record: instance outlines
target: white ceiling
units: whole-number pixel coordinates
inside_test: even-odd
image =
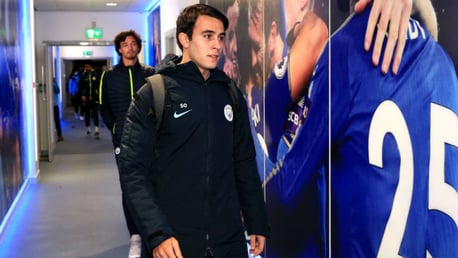
[[[68,11],[91,12],[143,12],[148,9],[151,9],[152,5],[158,2],[158,0],[34,0],[34,5],[35,11]],[[116,7],[111,7],[104,5],[108,2],[114,2],[118,4]]]

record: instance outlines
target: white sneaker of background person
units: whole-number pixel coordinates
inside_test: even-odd
[[[134,234],[131,236],[130,243],[130,247],[129,251],[128,258],[140,258],[141,256],[141,239],[140,235],[136,234]]]
[[[96,139],[100,139],[100,136],[99,129],[96,125],[95,130],[95,134],[94,134]]]

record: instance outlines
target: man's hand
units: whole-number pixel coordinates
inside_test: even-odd
[[[153,257],[156,258],[183,258],[180,247],[178,242],[174,237],[170,237],[161,243],[155,248],[153,250]]]
[[[412,9],[412,0],[374,0],[367,26],[364,45],[365,50],[368,51],[372,45],[372,41],[375,28],[377,25],[377,34],[375,38],[372,60],[373,64],[377,66],[379,62],[382,46],[386,35],[388,39],[385,49],[381,70],[385,74],[387,73],[393,56],[394,48],[396,48],[392,66],[392,73],[397,74],[401,61],[405,45],[409,19]],[[362,12],[371,1],[372,0],[359,0],[355,6],[355,12]]]
[[[257,256],[264,250],[265,242],[266,238],[264,236],[260,235],[250,235],[250,248],[249,253],[252,254],[254,255],[252,256]]]

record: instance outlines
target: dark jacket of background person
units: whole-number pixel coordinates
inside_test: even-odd
[[[71,94],[73,96],[77,95],[79,87],[79,83],[80,77],[78,73],[78,72],[75,71],[71,76],[68,82],[69,90],[69,94]]]
[[[134,66],[125,66],[122,61],[112,69],[108,70],[104,75],[100,87],[100,99],[99,104],[100,112],[103,121],[112,134],[112,140],[114,147],[119,147],[121,140],[125,117],[133,96],[138,89],[146,83],[145,78],[154,74],[154,68],[137,62]]]
[[[88,72],[86,71],[82,74],[79,83],[79,92],[82,97],[86,97],[86,102],[97,103],[98,103],[99,99],[99,93],[100,79],[100,75],[101,74],[96,71],[93,70]]]
[[[63,141],[62,130],[60,117],[59,104],[58,96],[60,93],[60,88],[55,78],[53,78],[53,83],[52,81],[53,89],[53,111],[55,126],[58,137],[58,141]]]
[[[171,61],[157,70],[164,75],[167,92],[166,104],[160,129],[156,132],[154,122],[147,117],[146,107],[153,106],[151,86],[141,88],[127,115],[121,144],[120,163],[120,174],[122,187],[126,195],[150,255],[154,247],[167,238],[173,236],[178,240],[184,257],[202,257],[206,247],[210,246],[215,257],[222,257],[224,253],[236,249],[240,253],[246,253],[246,245],[241,251],[234,247],[234,243],[239,243],[245,239],[241,212],[248,234],[268,235],[269,231],[260,180],[258,175],[246,104],[241,92],[238,90],[238,111],[234,111],[234,118],[231,123],[224,112],[232,103],[227,87],[230,79],[220,70],[212,70],[209,77],[205,82],[196,64],[191,61],[187,63],[176,65]]]

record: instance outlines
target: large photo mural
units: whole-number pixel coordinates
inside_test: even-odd
[[[23,140],[20,133],[24,131],[22,121],[23,113],[21,99],[22,92],[20,68],[21,64],[20,48],[19,21],[18,23],[20,13],[19,2],[15,0],[0,0],[0,119],[1,117],[0,126],[0,221],[2,220],[10,207],[24,181],[23,162]]]
[[[427,201],[416,195],[426,191],[424,183],[415,181],[414,200],[412,206],[403,208],[415,215],[405,221],[402,217],[389,219],[390,213],[398,212],[393,189],[397,186],[398,172],[384,176],[362,176],[363,171],[369,172],[376,169],[365,160],[366,168],[362,169],[354,155],[345,153],[366,153],[364,143],[342,152],[341,147],[357,137],[365,137],[366,129],[351,134],[344,129],[351,128],[350,124],[364,116],[359,113],[340,127],[337,122],[347,115],[333,105],[346,93],[339,91],[339,86],[347,87],[345,79],[350,72],[343,63],[347,52],[369,57],[366,67],[372,75],[365,80],[380,80],[394,76],[390,71],[389,76],[381,77],[382,59],[378,66],[371,65],[370,56],[373,50],[365,52],[363,47],[365,27],[360,26],[359,33],[351,34],[360,41],[355,46],[344,48],[339,45],[331,52],[332,47],[324,48],[331,35],[337,34],[341,26],[354,27],[357,21],[347,26],[346,20],[354,11],[354,1],[342,0],[331,1],[261,0],[201,0],[201,2],[215,6],[227,16],[230,22],[225,39],[225,47],[218,67],[236,82],[246,98],[251,120],[253,138],[255,142],[259,174],[263,185],[271,230],[263,257],[367,257],[368,252],[375,256],[386,251],[386,243],[392,241],[396,244],[400,254],[416,256],[421,248],[411,246],[416,231],[421,228],[431,233],[422,235],[422,248],[432,248],[423,254],[434,252],[442,256],[446,246],[456,242],[458,234],[456,217],[450,221],[449,217],[458,216],[456,212],[444,208],[443,215],[438,215],[423,206]],[[456,10],[457,5],[446,1],[433,1],[435,11],[439,21],[439,42],[456,63],[456,43],[450,25],[457,22],[446,10]],[[451,159],[445,173],[447,185],[453,187],[444,201],[458,200],[458,178],[452,157],[457,150],[456,144],[446,150]],[[427,1],[414,1],[414,18],[426,23],[434,17],[434,13],[428,13]],[[424,40],[428,39],[427,34],[417,21],[411,20],[408,30],[408,40],[415,40],[421,34]],[[312,95],[313,83],[319,84],[326,89],[321,97],[323,105],[318,104]],[[406,235],[401,239],[389,233],[391,223],[406,223],[405,228],[397,228]],[[428,164],[416,164],[415,175],[421,179]],[[441,233],[441,240],[425,240],[444,227],[452,230]],[[436,224],[433,228],[420,218],[427,213]],[[322,110],[307,120],[312,105]],[[448,77],[447,85],[456,85],[456,74]],[[454,70],[453,64],[445,61],[446,71]],[[401,84],[383,82],[388,87]],[[410,75],[402,74],[397,77],[406,78]],[[333,132],[344,134],[333,137]],[[376,225],[367,221],[380,221]],[[407,54],[405,59],[415,59]],[[412,110],[418,110],[411,102]],[[391,158],[397,164],[397,158]]]
[[[218,8],[229,18],[229,26],[226,32],[225,45],[219,67],[238,84],[246,98],[250,114],[253,138],[255,142],[259,174],[264,186],[267,208],[272,232],[267,244],[265,257],[324,257],[326,251],[324,211],[323,204],[325,196],[320,193],[325,190],[323,174],[319,174],[314,182],[303,187],[304,191],[296,194],[293,201],[287,201],[282,197],[284,189],[278,189],[277,178],[268,176],[280,158],[289,148],[305,116],[307,108],[306,94],[314,64],[328,36],[328,1],[299,1],[287,0],[281,1],[249,0],[209,1],[203,1]],[[321,26],[304,26],[310,17],[314,17]],[[313,37],[318,38],[316,43],[309,39]],[[310,76],[304,76],[307,72]]]

